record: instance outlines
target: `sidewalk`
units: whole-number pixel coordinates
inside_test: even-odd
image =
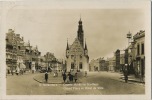
[[[35,72],[33,73],[30,71],[31,72],[27,71],[25,73],[17,75],[16,73],[13,73],[13,75],[10,73],[11,74],[6,74],[6,76],[20,76],[25,75],[34,74],[38,74],[40,72]]]
[[[145,82],[143,80],[142,82],[140,78],[137,78],[133,75],[128,75],[128,81],[131,82],[140,83],[145,84]],[[124,80],[124,75],[122,73],[120,79]]]

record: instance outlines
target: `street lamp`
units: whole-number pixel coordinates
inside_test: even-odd
[[[128,34],[127,35],[128,41],[128,45],[129,47],[130,40],[132,37],[132,33],[131,35],[130,30]]]

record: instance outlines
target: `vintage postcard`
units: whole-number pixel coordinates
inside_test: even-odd
[[[0,39],[0,52],[1,56],[0,61],[1,72],[0,77],[0,99],[16,100],[29,99],[31,100],[36,99],[41,100],[45,99],[50,100],[71,99],[78,100],[76,99],[103,100],[150,100],[151,96],[151,4],[150,0],[77,0],[79,1],[71,0],[20,0],[16,1],[0,1],[0,12],[1,10],[0,19],[1,36]]]

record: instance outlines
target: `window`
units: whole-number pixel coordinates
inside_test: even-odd
[[[21,48],[19,45],[18,47],[19,51]]]
[[[80,59],[82,59],[82,55],[80,55]]]
[[[71,69],[74,69],[74,63],[72,61],[71,65]]]
[[[144,42],[141,46],[141,54],[144,54]]]
[[[140,45],[138,43],[137,48],[137,55],[140,55]]]
[[[71,59],[74,59],[74,55],[71,55]]]
[[[82,63],[81,61],[79,64],[79,69],[82,69],[83,68]]]

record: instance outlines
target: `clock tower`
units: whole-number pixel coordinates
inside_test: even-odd
[[[78,23],[79,24],[78,27],[77,36],[72,44],[73,45],[69,45],[68,41],[67,40],[66,55],[66,71],[68,72],[70,72],[75,71],[73,72],[80,71],[89,71],[89,59],[87,45],[85,40],[85,47],[84,44],[84,39],[83,28],[81,18],[80,19]]]

